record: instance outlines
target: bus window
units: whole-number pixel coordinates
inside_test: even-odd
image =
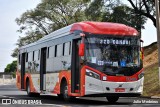
[[[55,45],[55,49],[54,56],[57,57],[57,45]]]
[[[28,62],[28,53],[26,53],[26,62]]]
[[[70,42],[66,42],[68,43],[65,43],[64,48],[64,56],[67,55],[71,54],[70,53]]]
[[[29,52],[28,55],[28,60],[29,62],[33,60],[33,55],[32,57],[33,53],[31,52]]]
[[[40,58],[40,49],[38,52],[38,61]]]
[[[62,56],[63,44],[59,44],[58,46],[57,44],[57,55],[56,53],[57,57],[58,57]]]
[[[34,54],[35,52],[33,50],[33,56],[32,61],[34,61]]]
[[[47,56],[48,59],[49,57],[49,53],[50,47],[48,47]]]
[[[38,50],[36,51],[34,51],[34,61],[39,60],[38,57]]]
[[[69,56],[71,53],[71,42],[69,42]]]
[[[20,61],[21,63],[20,57],[20,53],[19,55],[19,59],[18,60],[20,66],[21,64]]]
[[[55,46],[50,46],[52,47],[48,47],[48,58],[51,58],[55,56]]]
[[[65,44],[67,43],[63,43],[63,47],[62,56],[64,56],[65,48]]]

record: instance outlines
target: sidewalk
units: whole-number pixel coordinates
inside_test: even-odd
[[[16,79],[15,78],[11,79],[4,79],[0,78],[0,85],[2,85],[15,84],[16,83]]]
[[[156,99],[160,99],[160,96],[140,96],[140,98],[149,98]]]
[[[151,96],[151,98],[156,99],[160,99],[160,96]]]

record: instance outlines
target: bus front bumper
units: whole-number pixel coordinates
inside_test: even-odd
[[[113,96],[128,97],[132,97],[132,96],[134,97],[139,96],[141,95],[143,91],[143,87],[144,77],[143,77],[140,79],[136,81],[128,82],[118,82],[104,81],[100,80],[87,76],[85,78],[86,82],[85,80],[85,96],[91,96],[89,95],[94,96],[92,95],[97,96]]]

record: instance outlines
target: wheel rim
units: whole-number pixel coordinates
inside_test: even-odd
[[[64,91],[64,98],[68,98],[68,88],[69,87],[65,86]]]
[[[27,92],[29,95],[30,91],[30,87],[28,82],[27,88]]]

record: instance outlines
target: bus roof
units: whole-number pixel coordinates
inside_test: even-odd
[[[127,26],[123,24],[107,22],[97,22],[89,21],[85,21],[83,22],[78,22],[62,28],[53,32],[48,35],[45,36],[39,40],[35,42],[22,47],[21,48],[21,49],[24,48],[32,46],[49,40],[54,39],[61,37],[62,37],[71,33],[73,33],[73,32],[78,30],[79,31],[86,32],[94,34],[107,34],[121,36],[137,36],[138,34],[137,30],[131,27]]]
[[[127,35],[128,36],[137,36],[138,34],[137,30],[131,27],[127,26],[123,24],[107,22],[97,22],[86,21],[82,22],[78,22],[62,28],[55,31],[44,37],[37,41],[38,43],[42,41],[46,41],[51,39],[55,39],[61,37],[62,37],[68,34],[73,33],[73,32],[78,30],[79,31],[91,33],[96,34],[107,34],[121,36]]]
[[[91,33],[96,34],[108,34],[120,36],[122,35],[125,36],[123,35],[133,36],[137,36],[138,34],[137,30],[131,27],[127,26],[123,24],[116,23],[106,22],[93,22],[87,21],[85,22],[81,22],[73,24],[73,25],[70,31],[73,32],[76,30],[78,30]]]

